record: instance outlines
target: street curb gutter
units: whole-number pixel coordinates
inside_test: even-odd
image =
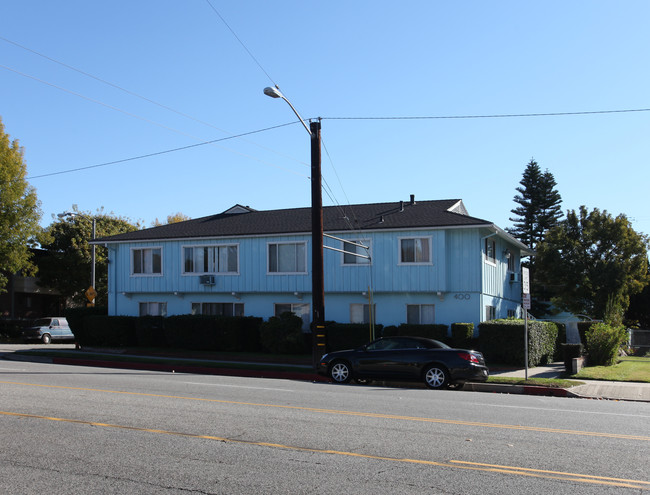
[[[331,383],[329,378],[314,373],[290,371],[256,370],[237,368],[204,367],[155,363],[138,363],[126,361],[122,362],[116,361],[54,357],[30,356],[15,354],[9,355],[5,354],[3,357],[10,360],[69,365],[136,370],[187,373],[214,375],[297,380],[314,382]],[[589,398],[572,392],[568,389],[538,386],[467,382],[461,390],[465,391],[484,392],[504,394],[515,394],[545,396],[579,398]]]
[[[307,381],[329,381],[328,379],[315,374],[289,371],[260,370],[256,370],[236,368],[203,367],[180,365],[174,365],[158,363],[140,363],[108,361],[68,358],[60,358],[56,357],[51,359],[51,363],[57,364],[85,366],[109,368],[172,372],[230,376],[267,378],[288,379]]]
[[[544,396],[582,398],[582,396],[572,392],[568,389],[542,386],[517,385],[490,383],[476,383],[473,382],[464,384],[463,391],[487,392],[507,394],[518,394]]]

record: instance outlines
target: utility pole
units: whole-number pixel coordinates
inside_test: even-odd
[[[318,365],[318,361],[325,352],[326,347],[325,328],[324,323],[325,319],[324,310],[324,272],[323,249],[323,220],[321,174],[321,121],[310,122],[311,145],[311,209],[312,231],[312,354],[314,370]]]

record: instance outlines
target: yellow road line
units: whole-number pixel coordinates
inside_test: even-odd
[[[650,442],[650,436],[633,435],[552,428],[529,426],[487,423],[446,419],[406,416],[364,412],[294,406],[236,401],[158,394],[77,387],[36,384],[20,382],[0,381],[0,384],[4,384],[94,392],[161,398],[218,403],[224,404],[237,405],[306,411],[327,414],[408,421],[488,428],[493,428],[548,433],[609,438]]]
[[[218,441],[226,443],[241,444],[295,451],[351,457],[373,460],[469,470],[538,478],[630,488],[641,490],[650,490],[650,482],[645,481],[587,475],[576,473],[560,472],[512,466],[504,466],[453,460],[446,462],[440,462],[420,459],[398,458],[326,449],[320,449],[265,442],[252,441],[213,436],[154,429],[81,420],[42,416],[31,414],[0,411],[0,415],[37,419],[133,431],[168,435],[199,439]]]

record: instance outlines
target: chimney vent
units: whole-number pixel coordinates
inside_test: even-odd
[[[415,201],[415,196],[416,195],[412,194],[410,196],[410,203],[411,205],[415,205],[416,204]]]
[[[404,211],[404,201],[400,201],[400,212]]]

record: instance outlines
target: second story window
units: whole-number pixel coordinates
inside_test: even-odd
[[[223,273],[238,273],[238,245],[220,245],[217,246],[183,247],[183,269],[184,273],[210,273],[214,274]]]
[[[137,275],[158,275],[162,273],[162,264],[161,260],[162,256],[162,252],[161,248],[143,248],[141,249],[132,249],[132,274]]]
[[[431,262],[431,249],[430,238],[426,237],[421,238],[404,238],[400,239],[400,263],[414,263],[427,264]]]
[[[496,264],[496,242],[492,239],[485,239],[485,260],[490,263]]]
[[[365,257],[357,256],[355,254],[366,256],[370,256],[370,249],[366,249],[358,245],[360,244],[364,246],[370,247],[370,240],[352,240],[349,242],[342,242],[343,258],[343,264],[346,265],[370,264],[370,259]]]
[[[268,269],[269,273],[306,273],[306,245],[303,241],[298,243],[274,243],[268,244]]]

